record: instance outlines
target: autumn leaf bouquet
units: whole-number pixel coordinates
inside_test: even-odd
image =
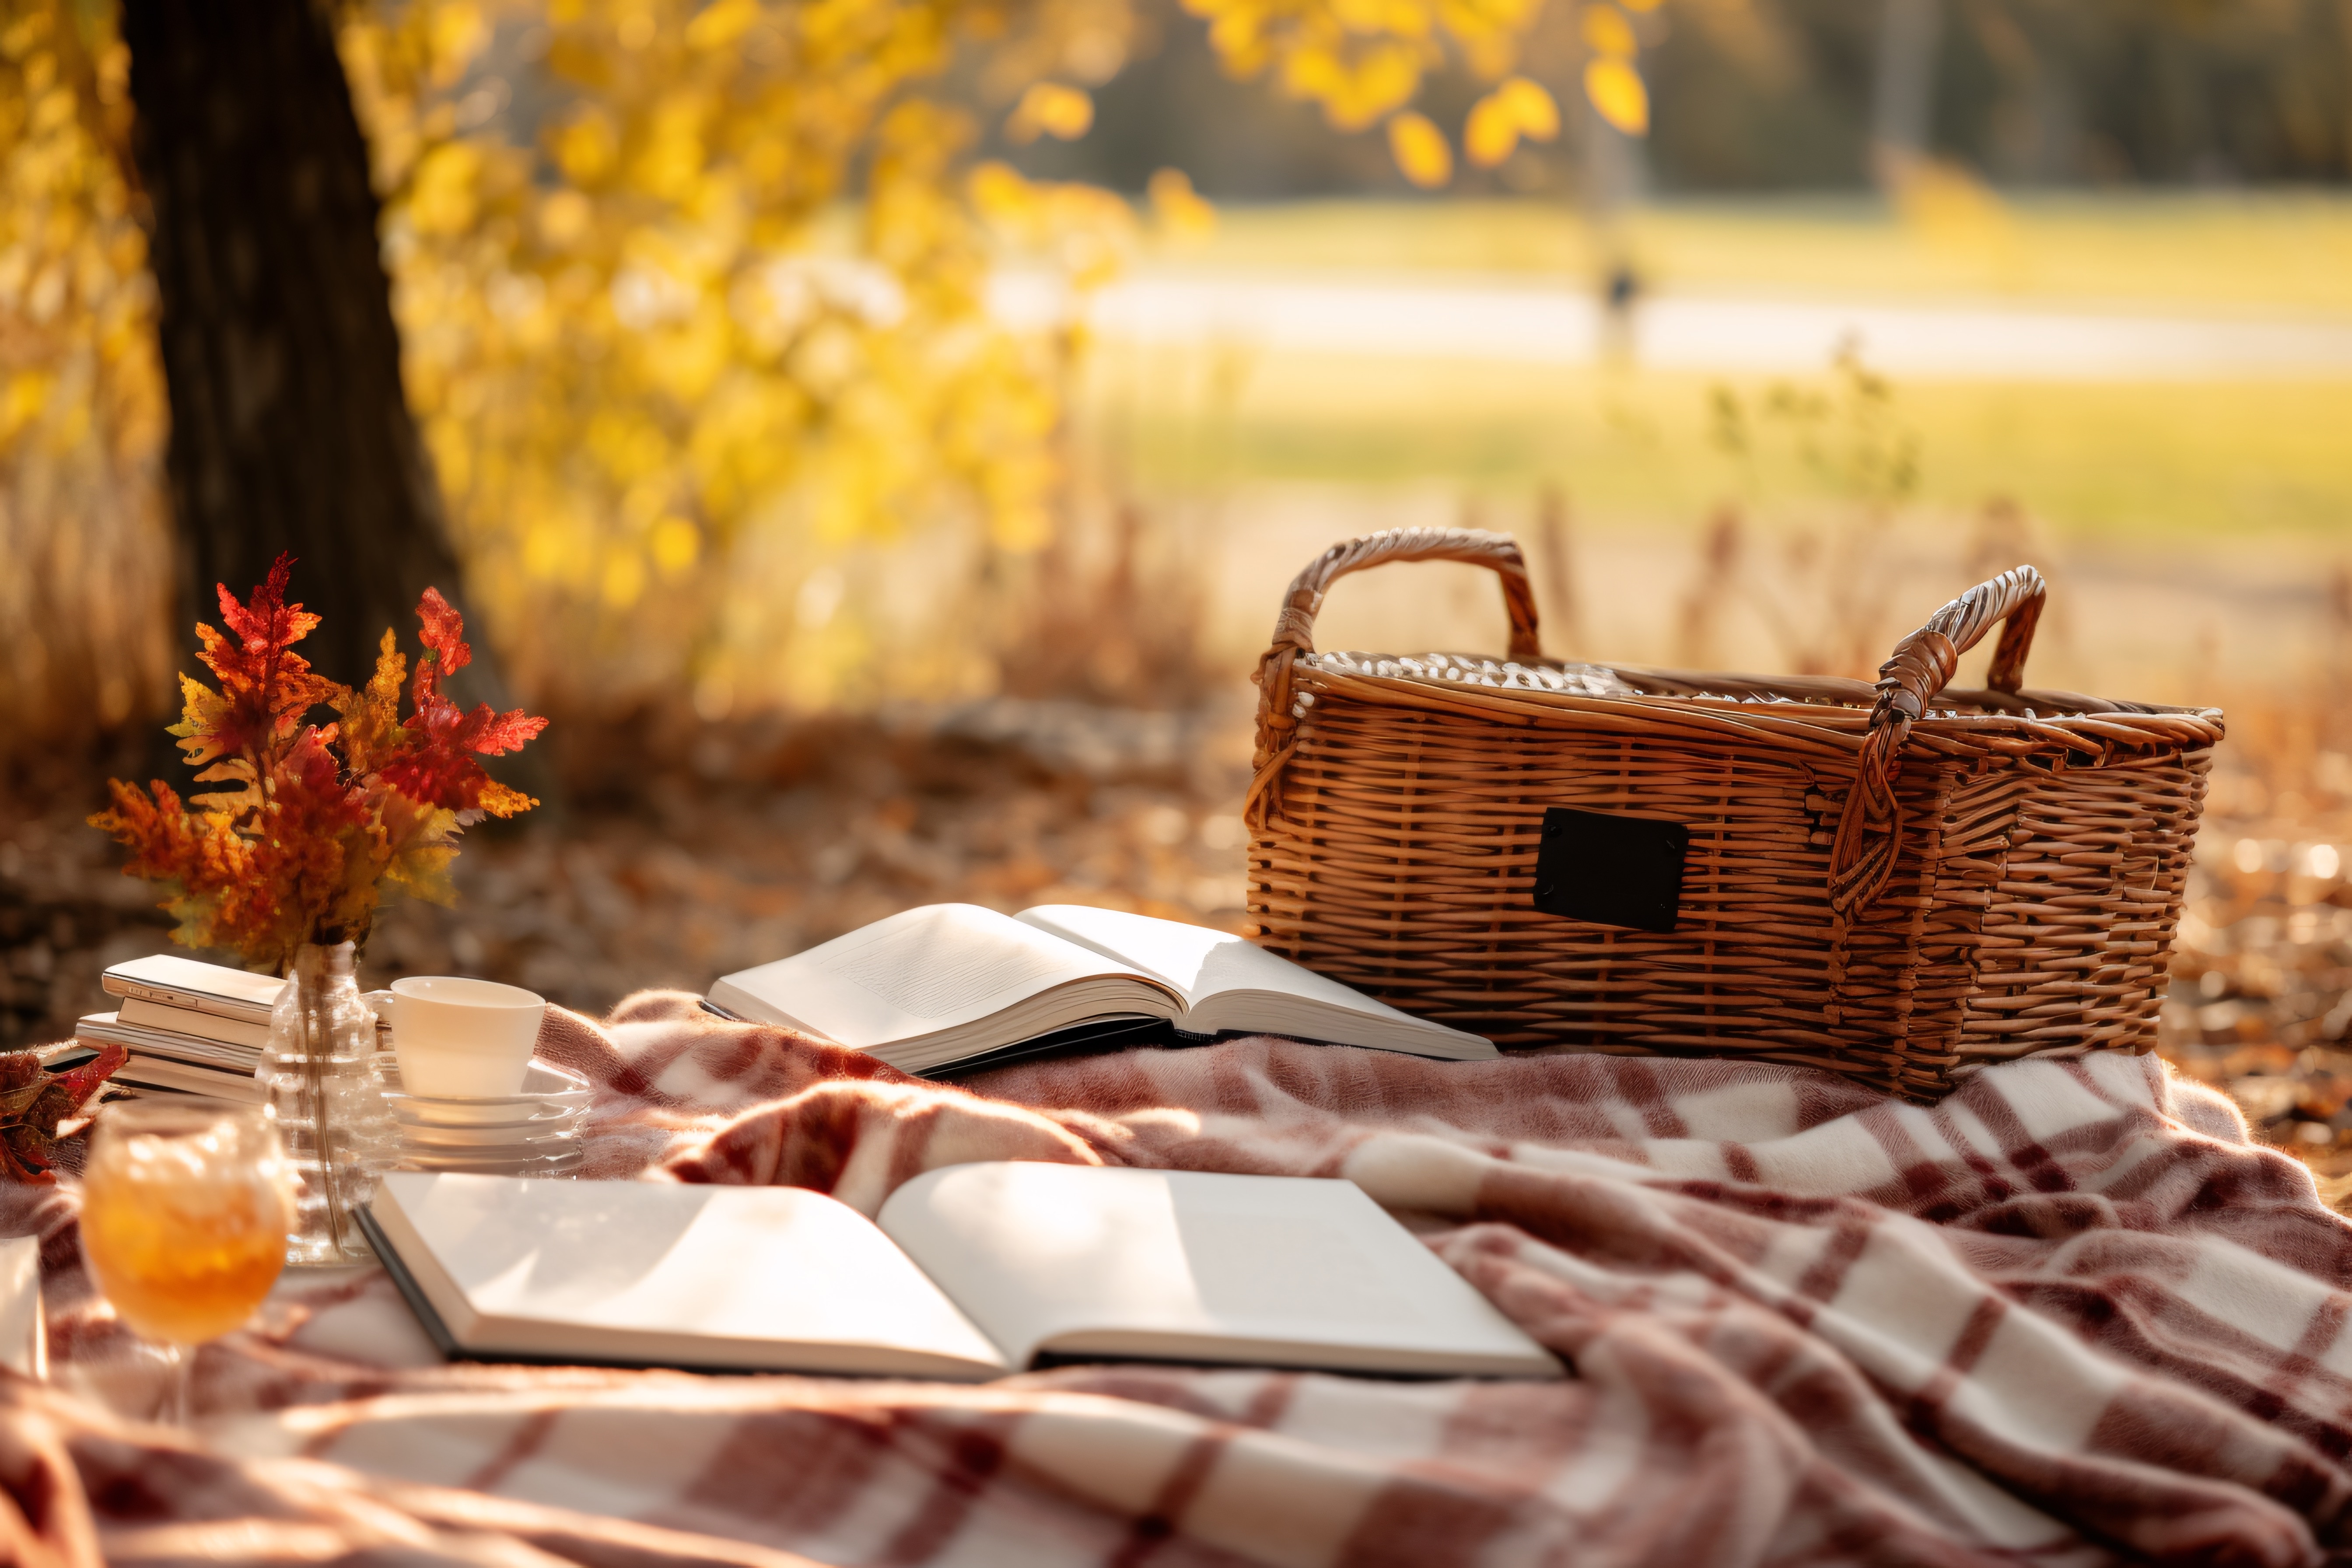
[[[200,658],[217,679],[217,689],[184,675],[184,716],[172,729],[199,783],[219,786],[185,802],[162,780],[145,791],[110,780],[112,806],[89,819],[131,848],[126,872],[163,884],[181,943],[236,951],[247,966],[286,975],[257,1075],[288,1152],[297,1189],[289,1261],[352,1261],[369,1256],[352,1216],[392,1158],[396,1135],[386,1102],[373,1016],[355,984],[354,957],[388,889],[444,904],[454,900],[448,873],[461,829],[486,816],[510,817],[538,803],[488,777],[477,758],[516,751],[544,730],[545,719],[478,705],[468,713],[446,695],[446,681],[471,660],[459,614],[430,587],[417,605],[423,653],[412,676],[388,629],[372,678],[356,690],[319,676],[295,647],[321,620],[287,599],[291,557],[282,556],[246,602],[218,587],[223,630],[199,624]]]
[[[126,873],[165,884],[178,942],[236,951],[247,967],[283,973],[301,946],[363,942],[386,888],[443,904],[454,901],[447,874],[461,828],[485,816],[510,817],[538,802],[489,778],[476,758],[515,751],[543,731],[545,719],[479,705],[467,713],[446,696],[446,682],[472,659],[458,612],[429,587],[417,607],[424,648],[412,682],[393,631],[386,629],[372,679],[356,690],[319,676],[294,648],[321,620],[286,598],[292,557],[282,555],[244,604],[223,584],[216,590],[226,633],[199,623],[200,658],[220,682],[216,690],[184,674],[184,715],[171,729],[200,783],[223,786],[186,803],[160,779],[145,794],[121,780],[110,781],[113,805],[89,819],[131,849]],[[338,716],[321,726],[310,721],[323,707]],[[398,713],[404,683],[412,711]]]

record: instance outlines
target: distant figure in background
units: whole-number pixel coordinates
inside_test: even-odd
[[[1630,262],[1621,258],[1611,265],[1603,279],[1600,350],[1603,363],[1621,363],[1632,360],[1634,345],[1634,310],[1643,292],[1643,282]]]

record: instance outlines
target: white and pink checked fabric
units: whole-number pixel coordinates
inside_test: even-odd
[[[2022,1061],[1981,1072],[1934,1110],[1897,1104],[1821,1074],[1715,1062],[1546,1055],[1454,1065],[1265,1039],[1013,1067],[948,1088],[772,1029],[720,1023],[664,994],[636,998],[603,1026],[559,1015],[541,1045],[601,1084],[593,1159],[601,1175],[809,1184],[871,1212],[898,1183],[938,1164],[1003,1157],[1352,1177],[1575,1370],[1560,1384],[1425,1382],[1129,1366],[1074,1368],[971,1386],[436,1363],[380,1272],[288,1287],[260,1329],[213,1347],[200,1363],[201,1442],[115,1419],[69,1391],[75,1363],[100,1364],[113,1332],[74,1264],[71,1194],[17,1194],[12,1229],[47,1234],[60,1384],[0,1384],[0,1537],[24,1563],[256,1563],[1272,1565],[2317,1563],[2352,1554],[2352,1226],[2323,1206],[2300,1165],[2252,1145],[2229,1105],[2144,1057]]]

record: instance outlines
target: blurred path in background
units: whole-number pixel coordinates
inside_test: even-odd
[[[2095,381],[2352,374],[2352,321],[2315,317],[2258,319],[2055,309],[1985,301],[1935,303],[1804,300],[1678,290],[1637,299],[1624,343],[1634,365],[1676,371],[1811,374],[1853,343],[1875,371],[1899,377],[1990,377],[2014,381]],[[1591,289],[1535,285],[1511,275],[1370,279],[1272,271],[1199,273],[1144,272],[1098,292],[1085,317],[1103,337],[1146,346],[1226,339],[1263,350],[1584,365],[1599,361],[1612,334],[1610,312]],[[991,308],[1005,322],[1034,331],[1065,319],[1071,301],[1050,274],[1001,273],[992,289]]]

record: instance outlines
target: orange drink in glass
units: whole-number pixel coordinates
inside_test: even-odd
[[[173,1350],[172,1418],[185,1424],[188,1350],[242,1326],[267,1295],[282,1268],[292,1210],[288,1171],[274,1125],[261,1109],[186,1097],[121,1102],[102,1109],[96,1121],[83,1177],[82,1248],[96,1283],[129,1328]]]

